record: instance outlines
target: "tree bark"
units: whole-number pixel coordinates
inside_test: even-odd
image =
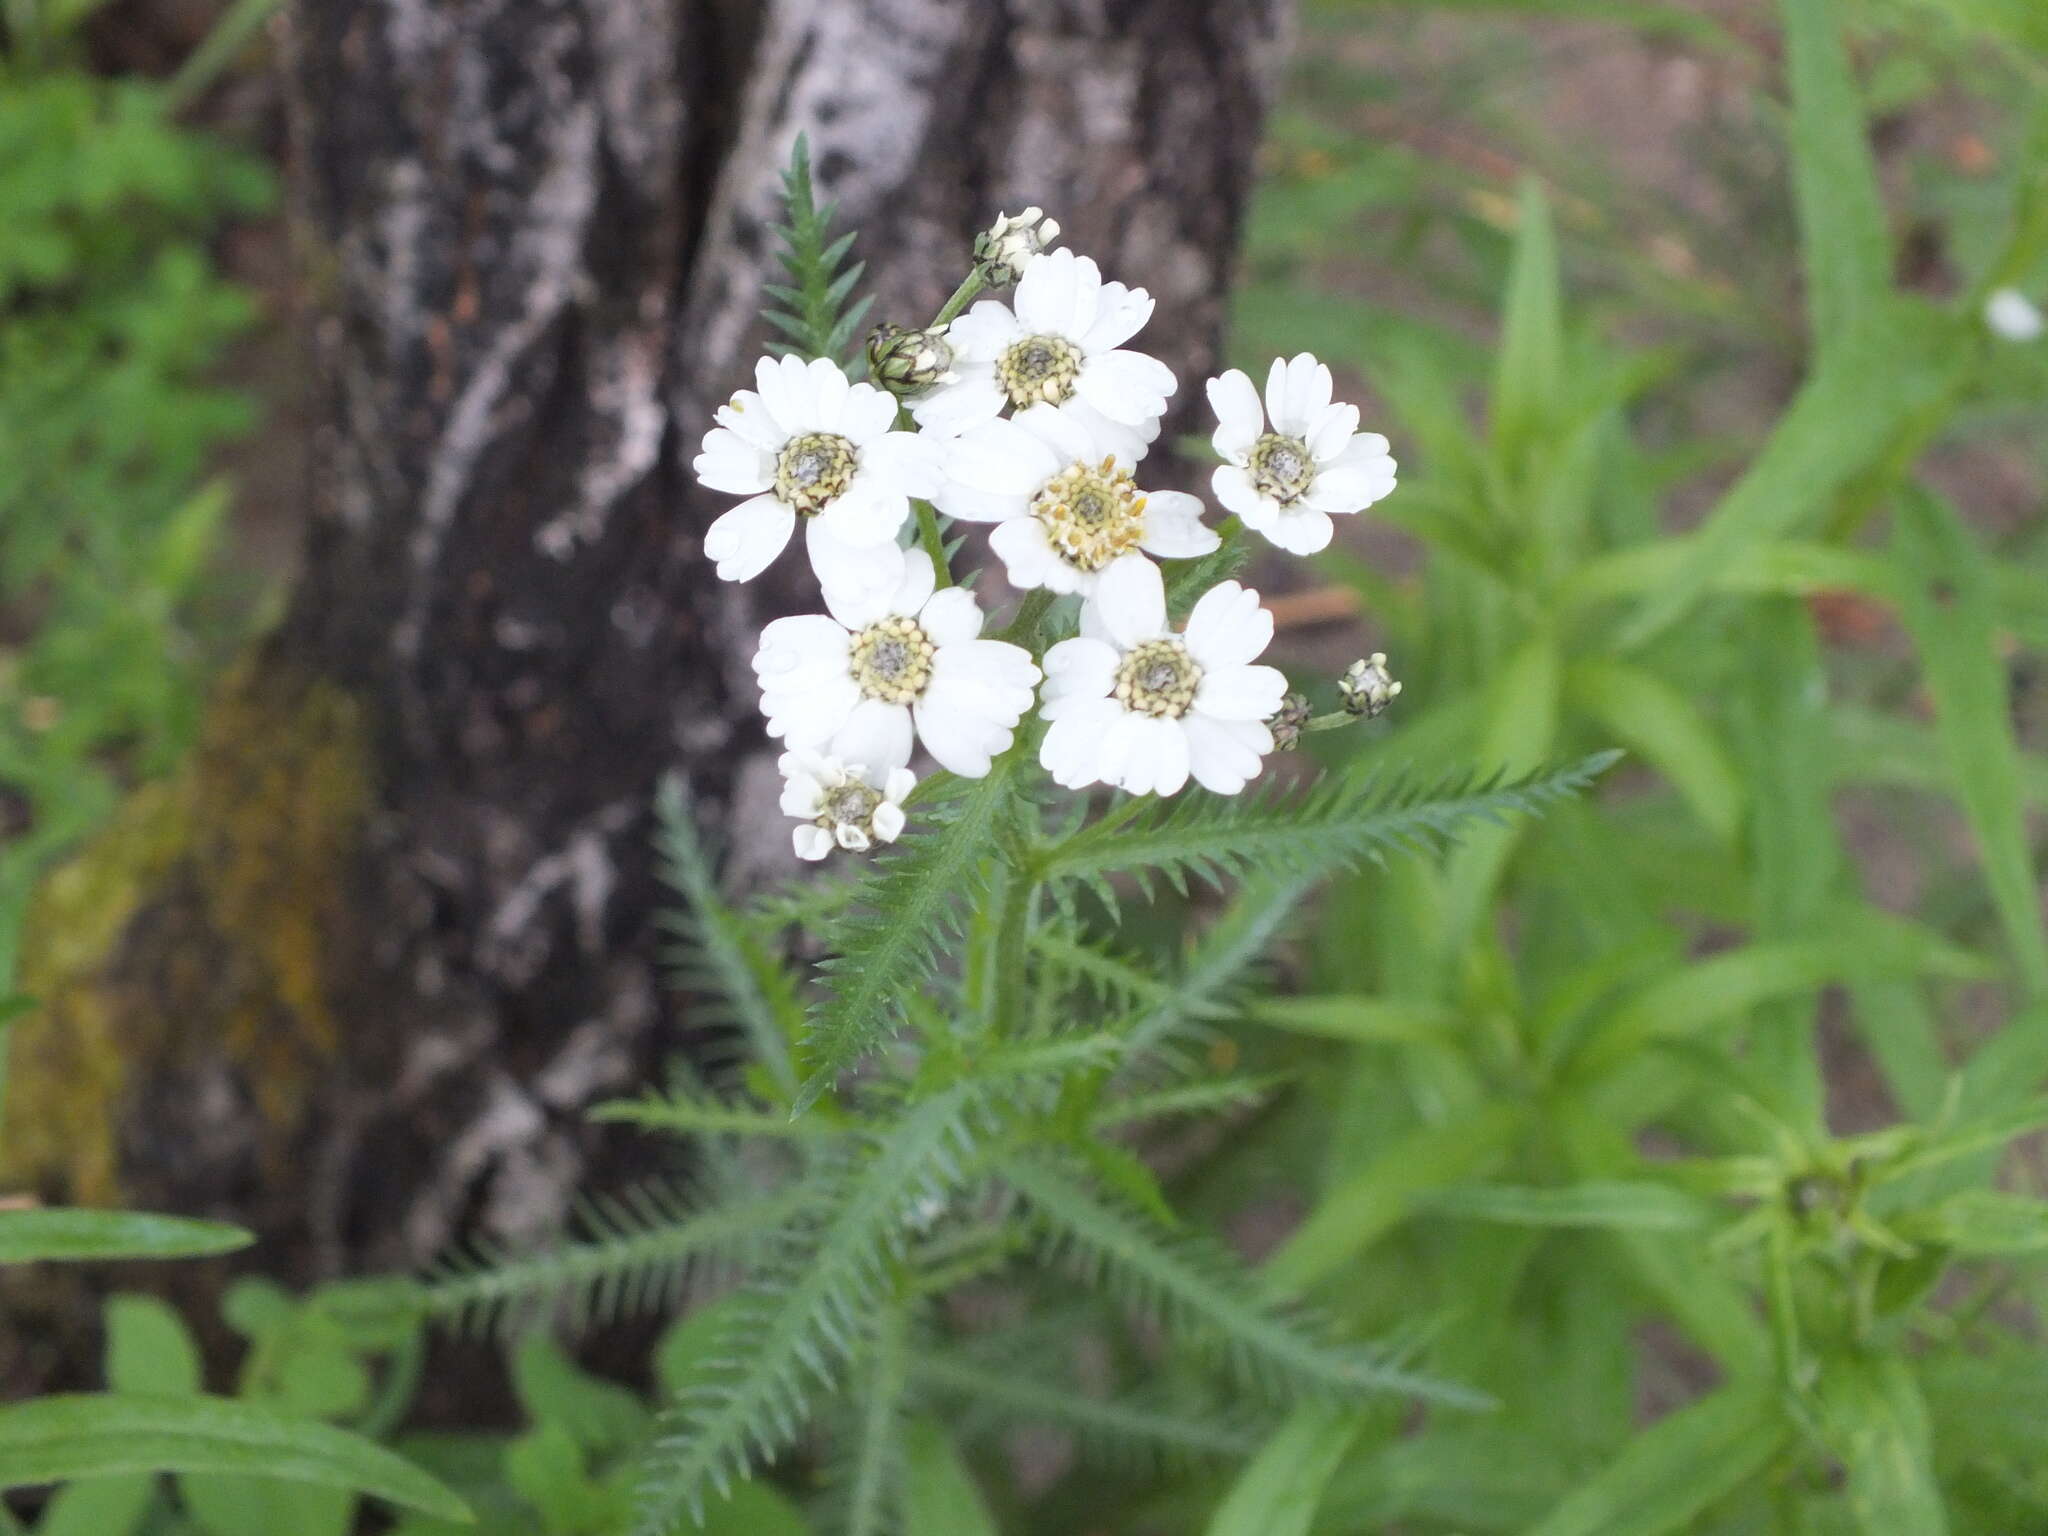
[[[299,222],[323,314],[316,331],[322,426],[309,479],[310,556],[282,623],[220,687],[198,753],[177,781],[138,795],[113,829],[48,883],[33,917],[24,979],[48,1006],[16,1033],[10,1159],[50,1194],[241,1219],[265,1233],[264,1266],[308,1276],[421,1261],[466,1231],[524,1242],[558,1224],[573,1191],[605,1172],[582,1107],[630,1088],[680,1035],[658,973],[649,802],[664,771],[686,772],[736,851],[784,847],[747,659],[762,621],[815,599],[799,556],[747,589],[716,583],[699,546],[722,501],[693,489],[686,467],[717,403],[749,379],[783,166],[797,132],[808,134],[820,192],[861,235],[881,318],[927,319],[962,273],[971,236],[1000,210],[1042,203],[1110,274],[1152,290],[1159,309],[1143,339],[1184,381],[1163,441],[1195,426],[1203,377],[1213,371],[1238,226],[1281,50],[1283,0],[383,0],[300,0],[287,42]]]

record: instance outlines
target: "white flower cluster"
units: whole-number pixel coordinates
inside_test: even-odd
[[[747,498],[713,522],[703,544],[723,580],[757,577],[786,548],[799,522],[827,612],[775,620],[764,629],[755,662],[769,734],[786,743],[784,806],[805,859],[893,840],[902,827],[914,743],[955,775],[984,776],[1042,690],[1042,766],[1064,788],[1106,784],[1137,794],[1175,795],[1189,781],[1233,795],[1259,773],[1288,690],[1282,673],[1259,663],[1274,627],[1256,592],[1226,581],[1200,597],[1182,631],[1170,627],[1159,559],[1197,558],[1220,546],[1196,496],[1141,488],[1140,468],[1178,384],[1165,363],[1129,347],[1155,308],[1147,291],[1104,279],[1094,261],[1067,250],[1043,250],[1059,228],[1036,210],[1001,220],[978,242],[975,286],[1015,280],[1014,305],[987,298],[919,333],[885,327],[872,353],[890,390],[850,381],[831,360],[762,359],[754,382],[720,409],[693,467],[704,486]],[[1249,528],[1296,555],[1328,546],[1335,516],[1359,512],[1394,489],[1395,469],[1385,437],[1360,431],[1357,407],[1332,401],[1331,370],[1308,354],[1274,362],[1263,395],[1236,369],[1207,383],[1216,417],[1214,495]],[[982,638],[983,610],[967,588],[949,585],[915,537],[918,500],[959,521],[982,524],[1013,588],[1081,597],[1080,635],[1051,646],[1041,660],[1009,641]]]

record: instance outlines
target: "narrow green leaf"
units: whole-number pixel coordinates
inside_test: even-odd
[[[1574,665],[1566,682],[1570,698],[1615,737],[1666,775],[1699,818],[1725,841],[1732,844],[1740,832],[1744,803],[1740,774],[1713,726],[1690,700],[1649,670],[1615,660],[1591,658]]]
[[[1866,1536],[1944,1536],[1949,1529],[1942,1496],[1934,1475],[1927,1408],[1908,1361],[1899,1354],[1831,1359],[1823,1362],[1816,1389],[1824,1435],[1846,1470],[1848,1505]]]
[[[174,1309],[157,1297],[142,1295],[116,1295],[105,1304],[107,1385],[117,1393],[162,1396],[196,1396],[203,1390],[202,1367],[197,1345]]]
[[[1457,1027],[1457,1014],[1443,1005],[1406,999],[1342,996],[1263,999],[1254,1003],[1246,1015],[1254,1022],[1288,1032],[1356,1043],[1383,1044],[1443,1043]]]
[[[1307,1536],[1327,1486],[1364,1424],[1358,1410],[1327,1404],[1308,1404],[1296,1409],[1239,1476],[1206,1528],[1206,1536]]]
[[[1880,326],[1881,310],[1890,293],[1891,260],[1886,220],[1863,110],[1851,72],[1834,0],[1782,0],[1792,112],[1789,132],[1811,329],[1817,351],[1831,354],[1849,337],[1869,334]]]
[[[915,1418],[903,1430],[905,1536],[999,1536],[998,1527],[972,1477],[944,1428],[931,1418]]]
[[[1783,1446],[1789,1430],[1765,1388],[1738,1385],[1724,1388],[1672,1414],[1638,1435],[1613,1462],[1570,1494],[1527,1536],[1659,1536],[1680,1530],[1720,1498],[1748,1483]]]
[[[2048,997],[2048,939],[2023,804],[2021,759],[2015,733],[2008,670],[1999,653],[1988,560],[1952,512],[1931,495],[1914,488],[1902,497],[1898,511],[1895,557],[1907,622],[1924,663],[1944,749],[2006,937],[2030,997]]]
[[[2033,1253],[2048,1249],[2048,1202],[2000,1191],[1980,1189],[1958,1192],[1930,1210],[1899,1219],[1894,1225],[1910,1241],[1926,1241],[1966,1254],[2001,1255]]]
[[[75,1262],[208,1256],[238,1251],[256,1241],[251,1233],[222,1223],[117,1211],[36,1208],[0,1210],[0,1263],[47,1261]]]
[[[0,1487],[16,1487],[113,1474],[171,1472],[245,1473],[361,1493],[445,1519],[465,1522],[472,1518],[463,1502],[433,1478],[382,1447],[329,1425],[286,1417],[255,1404],[213,1397],[108,1394],[52,1396],[0,1409]]]
[[[1711,1214],[1698,1201],[1671,1186],[1641,1181],[1589,1182],[1556,1188],[1479,1184],[1455,1186],[1426,1194],[1417,1203],[1423,1212],[1496,1223],[1526,1226],[1608,1228],[1630,1230],[1680,1230],[1701,1227]]]
[[[1495,446],[1509,465],[1518,464],[1529,446],[1543,438],[1554,413],[1564,375],[1562,299],[1556,236],[1548,200],[1539,181],[1525,176],[1520,188],[1517,234],[1504,303],[1503,326],[1492,398],[1491,429]]]

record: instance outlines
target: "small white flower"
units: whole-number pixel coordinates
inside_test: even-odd
[[[809,749],[878,770],[908,765],[914,735],[940,765],[965,777],[984,777],[994,756],[1010,746],[1016,724],[1031,702],[1040,675],[1028,652],[1012,644],[979,638],[984,615],[970,592],[958,586],[936,591],[933,565],[922,549],[896,550],[896,579],[884,589],[826,589],[829,614],[779,618],[764,629],[753,665],[761,684],[768,733],[795,749]]]
[[[1014,409],[1045,402],[1080,418],[1098,430],[1121,428],[1134,458],[1154,439],[1176,381],[1170,369],[1153,357],[1122,347],[1148,322],[1155,304],[1146,291],[1103,280],[1095,262],[1063,248],[1033,260],[1015,291],[1015,308],[986,299],[952,322],[947,336],[954,349],[955,382],[936,388],[910,406],[919,423],[928,430],[949,436]]]
[[[888,393],[864,383],[850,383],[834,362],[790,357],[760,360],[756,368],[757,391],[741,391],[719,411],[693,467],[699,481],[711,489],[750,497],[718,518],[705,534],[704,548],[724,580],[745,581],[757,576],[784,549],[799,518],[804,521],[810,561],[824,587],[865,586],[889,579],[897,536],[911,514],[909,497],[929,495],[936,485],[930,449],[915,433],[895,431],[897,403]]]
[[[995,222],[976,242],[976,255],[986,265],[989,282],[1012,283],[1020,281],[1035,258],[1058,238],[1061,228],[1057,221],[1044,216],[1042,209],[1032,205],[1018,215],[999,214]]]
[[[803,750],[785,753],[777,763],[785,781],[780,803],[782,811],[804,823],[793,829],[793,845],[799,858],[821,861],[835,846],[853,852],[867,851],[874,843],[894,842],[906,825],[901,803],[917,783],[907,766],[880,771]]]
[[[1141,492],[1132,474],[1133,458],[1120,434],[1092,433],[1084,422],[1042,403],[1012,418],[985,422],[943,445],[941,461],[943,483],[933,499],[938,509],[961,519],[997,523],[989,542],[1005,563],[1010,584],[1019,589],[1042,587],[1057,593],[1092,593],[1105,570],[1118,559],[1143,559],[1139,551],[1169,558],[1197,557],[1218,548],[1218,535],[1201,523],[1202,502],[1182,492]]]
[[[1234,369],[1208,382],[1207,393],[1219,424],[1211,441],[1225,463],[1213,473],[1212,486],[1218,501],[1278,547],[1302,556],[1327,548],[1335,532],[1330,515],[1356,513],[1392,492],[1397,471],[1384,435],[1357,432],[1360,413],[1354,405],[1332,402],[1333,381],[1329,368],[1305,352],[1289,360],[1275,359],[1270,371],[1263,406],[1249,376]]]
[[[2039,340],[2048,330],[2048,319],[2026,295],[2013,288],[2001,288],[1990,295],[1986,303],[1984,316],[1987,327],[2001,340],[2023,343]]]
[[[1169,630],[1161,574],[1149,561],[1113,564],[1083,614],[1083,636],[1056,644],[1047,654],[1043,715],[1051,724],[1042,744],[1041,764],[1061,786],[1074,790],[1099,781],[1135,793],[1176,794],[1191,775],[1217,794],[1236,794],[1259,772],[1274,743],[1267,720],[1279,710],[1288,689],[1284,675],[1272,667],[1252,664],[1270,642],[1274,623],[1255,592],[1229,581],[1209,590],[1194,607],[1183,634]]]

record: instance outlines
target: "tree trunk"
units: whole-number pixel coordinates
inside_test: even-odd
[[[33,916],[24,981],[47,1007],[17,1031],[10,1160],[52,1195],[238,1218],[266,1234],[262,1263],[305,1276],[418,1262],[467,1230],[519,1242],[550,1229],[605,1156],[578,1112],[633,1085],[680,1037],[658,975],[649,804],[664,771],[686,772],[736,850],[784,847],[748,661],[759,624],[814,597],[800,557],[745,590],[717,584],[699,546],[716,503],[691,487],[686,466],[716,404],[750,378],[781,170],[797,132],[808,133],[820,191],[861,234],[882,318],[926,319],[963,271],[971,234],[1001,210],[1042,203],[1067,225],[1066,241],[1160,301],[1144,339],[1184,381],[1164,442],[1195,426],[1280,43],[1282,0],[473,0],[302,0],[288,31],[299,216],[323,315],[317,335],[323,425],[310,478],[310,555],[283,622],[219,688],[199,750],[178,781],[139,794],[108,833],[49,881]]]

